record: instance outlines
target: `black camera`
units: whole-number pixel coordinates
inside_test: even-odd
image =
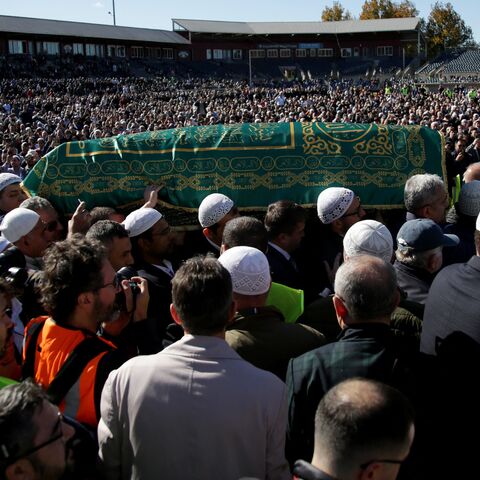
[[[136,297],[140,292],[140,288],[136,282],[130,280],[132,277],[137,275],[137,271],[130,267],[122,267],[116,274],[118,284],[120,284],[122,280],[128,280],[129,286],[132,293],[132,299],[133,303],[130,312],[134,311],[136,307]],[[115,303],[118,309],[123,312],[128,312],[126,301],[126,296],[122,288],[116,295]]]
[[[26,263],[24,255],[15,247],[11,247],[0,254],[0,274],[12,288],[15,297],[19,299],[23,306],[20,316],[21,320],[25,324],[32,318],[45,314],[45,310],[40,303],[40,292],[44,274],[42,271],[29,271],[26,267]]]
[[[0,254],[0,276],[6,277],[8,275],[8,271],[12,268],[25,269],[26,265],[25,257],[21,251],[16,247],[12,247],[8,248],[1,253]]]
[[[23,268],[17,267],[10,267],[3,275],[3,276],[7,282],[11,285],[14,291],[21,291],[28,285],[29,274],[27,270]]]

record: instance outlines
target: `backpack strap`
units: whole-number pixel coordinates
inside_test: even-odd
[[[104,352],[112,351],[112,347],[105,343],[95,336],[86,338],[77,345],[68,357],[52,381],[47,389],[47,393],[52,403],[59,405],[81,375],[88,363],[97,356]]]
[[[60,404],[68,392],[79,378],[88,363],[98,355],[104,352],[113,350],[113,348],[95,336],[84,338],[75,348],[74,348],[52,381],[47,389],[47,393],[51,401],[56,404]],[[38,339],[48,317],[45,317],[41,320],[31,324],[27,331],[25,342],[25,359],[22,368],[22,379],[34,377],[34,365]]]
[[[37,322],[31,324],[31,326],[27,329],[24,341],[25,342],[24,351],[25,358],[22,367],[22,378],[25,379],[30,377],[34,377],[34,370],[35,356],[37,345],[38,338],[45,324],[47,317],[44,317],[43,319]]]

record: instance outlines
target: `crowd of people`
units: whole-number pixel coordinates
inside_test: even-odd
[[[0,84],[2,169],[0,184],[0,473],[5,479],[167,479],[246,478],[269,479],[422,479],[470,476],[475,470],[475,443],[469,439],[477,430],[479,390],[474,380],[480,355],[479,291],[480,258],[480,109],[476,96],[463,89],[430,92],[411,84],[337,80],[255,86],[229,80],[157,78],[85,78],[50,80],[2,80]],[[41,157],[63,142],[184,126],[226,123],[292,121],[372,122],[401,125],[421,125],[438,130],[445,136],[448,182],[430,173],[412,175],[405,184],[403,217],[397,226],[362,208],[361,198],[347,187],[329,187],[319,193],[315,215],[286,198],[269,204],[263,219],[242,215],[232,200],[218,191],[206,196],[198,207],[198,229],[187,233],[173,230],[157,203],[158,187],[146,187],[143,206],[125,215],[100,204],[89,212],[82,201],[68,222],[45,197],[25,198],[20,182]]]
[[[393,124],[398,125],[424,125],[444,133],[447,151],[457,153],[457,141],[462,141],[467,146],[477,137],[480,124],[478,98],[465,88],[459,87],[454,90],[440,88],[429,91],[422,87],[389,79],[385,85],[377,80],[311,80],[297,83],[267,82],[257,86],[249,86],[246,81],[222,80],[200,78],[182,79],[171,76],[148,78],[112,78],[98,77],[58,79],[4,79],[0,81],[0,146],[3,164],[10,165],[9,153],[15,152],[23,158],[30,151],[35,150],[41,156],[64,142],[196,125],[231,124],[242,122],[275,122],[308,121]]]

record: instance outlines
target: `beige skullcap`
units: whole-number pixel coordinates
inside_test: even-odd
[[[218,222],[231,210],[235,203],[227,196],[219,193],[213,193],[204,198],[199,207],[198,214],[198,218],[200,225],[204,228],[210,227]]]
[[[22,237],[26,235],[32,231],[38,223],[40,216],[35,212],[29,209],[18,207],[7,213],[3,219],[0,229],[2,236],[12,244],[18,241]]]
[[[268,261],[264,253],[257,249],[252,247],[242,246],[234,247],[227,250],[219,257],[219,261],[231,275],[233,287],[233,292],[242,295],[260,295],[269,291],[271,282],[270,269]]]
[[[130,237],[135,237],[145,232],[155,225],[159,220],[163,218],[162,214],[156,210],[152,208],[140,208],[130,213],[125,219],[122,224],[128,232]]]
[[[350,206],[355,196],[352,190],[342,187],[330,187],[321,192],[317,201],[317,210],[320,221],[325,224],[330,224],[335,220],[343,216]]]
[[[379,222],[374,220],[362,220],[350,227],[345,236],[343,242],[344,250],[346,257],[352,257],[365,254],[375,256],[381,258],[390,264],[393,253],[393,238],[386,226]]]

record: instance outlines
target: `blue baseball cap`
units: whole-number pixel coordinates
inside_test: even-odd
[[[406,251],[410,250],[420,252],[434,249],[441,246],[446,247],[458,245],[459,239],[456,235],[450,234],[444,234],[440,226],[430,219],[416,219],[408,221],[402,225],[397,235],[397,242],[399,251]]]

